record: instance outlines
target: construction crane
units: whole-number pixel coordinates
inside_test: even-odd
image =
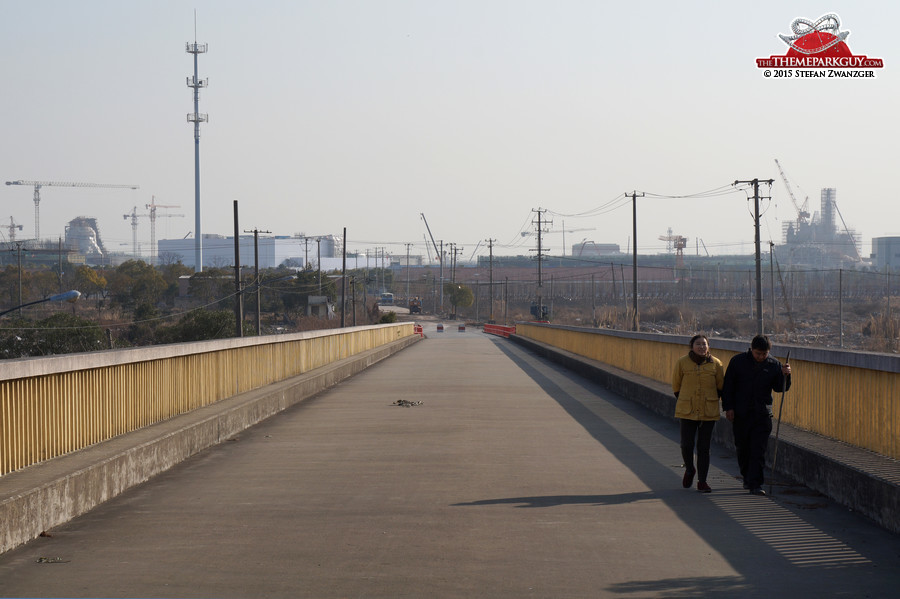
[[[566,255],[565,233],[570,233],[596,230],[596,228],[589,228],[567,229],[566,230],[564,221],[562,229],[544,231],[543,234],[562,233],[562,243],[563,249],[562,256]],[[523,231],[519,234],[523,237],[534,235],[534,232],[530,231]]]
[[[707,257],[710,257],[710,254],[702,238],[698,238],[699,243],[702,245]],[[699,255],[699,250],[698,248],[697,254]]]
[[[433,260],[431,250],[431,246],[429,245],[427,237],[423,233],[423,239],[424,241],[429,263]]]
[[[423,212],[419,214],[424,222],[433,246],[435,250],[435,254],[438,260],[441,265],[443,262],[443,258],[437,244],[434,239],[427,221]]]
[[[565,221],[562,221],[562,228],[560,231],[562,234],[562,242],[563,250],[562,255],[566,257],[566,249],[565,234],[570,233],[584,231],[592,231],[596,229],[594,228],[566,229],[565,225]],[[552,233],[553,231],[549,231]]]
[[[670,243],[674,244],[674,248],[676,252],[676,267],[680,269],[684,267],[683,251],[687,244],[688,238],[678,235],[669,234],[664,236],[659,236],[658,239]]]
[[[838,207],[836,201],[832,200],[834,208],[837,212],[844,227],[848,240],[853,247],[856,257],[856,262],[861,262],[862,260],[861,256],[858,249],[857,244],[856,238],[851,230],[848,228]]]
[[[476,246],[471,255],[469,261],[470,263],[474,260],[476,252],[477,252],[483,242],[484,241],[480,240],[479,241],[476,245]]]
[[[805,225],[809,223],[810,214],[808,209],[809,201],[808,196],[801,205],[797,200],[794,194],[787,178],[778,160],[774,159],[777,166],[781,177],[796,209],[798,216],[798,223]]]
[[[12,244],[15,242],[15,236],[16,236],[15,232],[17,229],[21,231],[23,229],[22,225],[16,224],[13,217],[10,217],[10,225],[2,227],[9,231],[9,243]]]
[[[130,214],[122,215],[125,220],[131,218],[131,223],[133,234],[133,254],[136,260],[138,257],[137,230],[139,216],[140,217],[148,217],[148,214],[139,214],[138,215],[136,205]]]
[[[138,259],[138,249],[137,236],[138,218],[147,217],[151,218],[151,236],[152,240],[151,243],[154,247],[151,248],[151,261],[155,260],[155,221],[156,215],[152,213],[150,214],[138,214],[136,205],[130,214],[122,215],[125,220],[131,219],[131,225],[133,233],[133,255]],[[158,216],[169,217],[183,217],[183,214],[164,214]],[[155,208],[162,207],[161,205],[153,204],[154,208],[151,210],[155,213]]]
[[[39,215],[40,193],[41,187],[53,186],[60,187],[79,187],[102,188],[125,188],[135,190],[140,188],[136,185],[102,184],[75,182],[30,181],[23,180],[7,181],[5,185],[22,185],[34,187],[35,225],[34,239],[38,242],[40,241],[40,219]]]
[[[151,203],[144,206],[150,211],[149,214],[151,229],[151,265],[155,266],[156,264],[157,251],[156,240],[156,228],[157,208],[179,208],[179,205],[160,205],[155,203],[155,196],[151,196]],[[160,217],[184,217],[184,214],[161,214]],[[134,222],[132,227],[135,227]]]

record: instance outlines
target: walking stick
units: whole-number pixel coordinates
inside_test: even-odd
[[[782,393],[781,402],[779,407],[778,420],[776,426],[776,431],[774,452],[772,470],[772,477],[774,478],[777,462],[777,454],[780,425],[786,390],[786,380],[784,386]],[[789,349],[785,361],[785,365],[789,364],[790,353]],[[770,483],[769,494],[772,495],[772,481],[770,478]]]

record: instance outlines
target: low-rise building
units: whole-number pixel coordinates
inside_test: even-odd
[[[880,237],[872,239],[872,252],[871,257],[874,267],[880,271],[900,270],[900,236],[891,236],[889,237]]]

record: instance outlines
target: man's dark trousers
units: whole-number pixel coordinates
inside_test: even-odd
[[[752,414],[735,415],[733,423],[733,429],[739,467],[746,486],[751,489],[761,488],[764,483],[765,456],[769,437],[772,430],[772,421],[768,414]]]

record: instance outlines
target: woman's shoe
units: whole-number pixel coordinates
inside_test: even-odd
[[[697,490],[702,493],[710,493],[711,491],[711,487],[705,482],[698,482],[697,486]]]
[[[692,486],[693,480],[697,470],[691,469],[685,471],[683,479],[683,488],[689,488]]]

